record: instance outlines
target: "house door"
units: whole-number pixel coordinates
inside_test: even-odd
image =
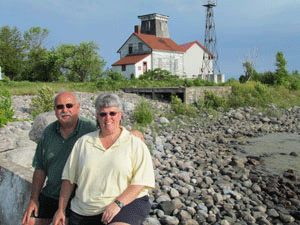
[[[143,62],[143,73],[147,72],[147,62]]]

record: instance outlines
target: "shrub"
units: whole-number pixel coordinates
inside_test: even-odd
[[[205,85],[203,81],[204,80],[202,80],[198,78],[193,80],[193,85],[196,86],[204,86]]]
[[[139,124],[143,126],[145,126],[153,121],[154,117],[154,115],[153,117],[155,111],[153,105],[149,102],[142,98],[142,100],[138,102],[138,103],[135,107],[133,115],[133,119]]]
[[[189,87],[193,86],[193,80],[185,78],[184,81],[184,86]]]
[[[175,114],[176,115],[185,115],[189,117],[196,117],[197,114],[196,109],[197,108],[192,105],[187,105],[181,102],[183,101],[178,97],[179,96],[173,95],[171,97],[171,109]]]
[[[177,75],[171,75],[171,73],[169,71],[160,69],[161,68],[157,68],[153,70],[149,70],[139,77],[140,80],[169,80],[167,81],[175,80],[179,78]]]
[[[112,71],[114,72],[109,72],[108,77],[112,79],[113,80],[117,81],[125,79],[124,78],[123,72],[122,74],[120,71]]]
[[[218,109],[220,107],[226,108],[227,106],[227,101],[225,96],[219,96],[215,95],[212,91],[205,91],[204,103],[204,107],[207,108]]]
[[[272,103],[273,101],[273,96],[276,96],[274,92],[273,88],[269,87],[266,85],[262,84],[259,82],[254,82],[250,81],[243,84],[234,83],[232,86],[232,92],[230,96],[229,94],[228,105],[231,107],[243,107],[252,106],[256,107],[259,106],[263,106],[266,104]]]
[[[288,81],[286,86],[291,90],[300,90],[300,76],[298,72],[299,71],[295,71],[289,76]]]
[[[9,122],[13,120],[14,112],[15,111],[11,108],[12,104],[12,100],[10,92],[4,88],[1,88],[0,91],[0,127],[2,127]]]
[[[53,99],[54,91],[50,88],[46,86],[45,86],[38,90],[38,93],[36,97],[32,98],[32,101],[30,107],[32,111],[32,117],[34,118],[39,114],[45,112],[51,111],[53,108]]]

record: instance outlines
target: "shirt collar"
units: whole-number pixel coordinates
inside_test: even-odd
[[[80,120],[80,116],[77,121],[77,123],[75,129],[74,129],[69,137],[69,138],[75,134],[77,134],[79,131],[81,121]],[[60,134],[60,124],[58,120],[56,120],[56,132]]]
[[[103,150],[103,147],[100,141],[99,134],[100,131],[98,129],[98,131],[91,133],[86,141],[93,145],[97,148]],[[125,142],[123,141],[129,140],[129,136],[130,134],[128,130],[127,131],[124,127],[120,127],[122,128],[122,131],[119,137],[116,141],[112,146],[117,146],[121,144],[119,143]]]

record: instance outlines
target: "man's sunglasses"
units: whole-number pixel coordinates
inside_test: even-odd
[[[59,110],[64,108],[65,107],[69,109],[73,107],[75,104],[67,103],[69,104],[63,105],[64,104],[56,105],[56,109],[60,109]]]
[[[110,111],[112,112],[101,112],[99,113],[100,117],[104,117],[107,116],[108,113],[110,116],[116,116],[118,112]]]

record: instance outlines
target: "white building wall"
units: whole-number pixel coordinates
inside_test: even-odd
[[[125,77],[129,79],[131,78],[131,74],[134,74],[135,76],[135,78],[137,78],[144,73],[143,69],[144,63],[145,61],[147,64],[147,71],[152,68],[151,57],[151,55],[150,55],[146,57],[145,58],[134,65],[126,65],[126,71],[122,71],[122,66],[112,66],[112,71],[119,71],[124,74]]]
[[[177,75],[182,77],[184,73],[183,72],[183,58],[184,54],[180,52],[176,52],[158,51],[153,51],[152,54],[153,59],[152,61],[153,65],[152,69],[161,68],[161,69],[170,71],[172,75]]]
[[[151,58],[152,59],[151,55],[148,56],[142,60],[138,62],[135,66],[135,78],[140,78],[138,77],[144,73],[144,62],[148,63],[147,64],[147,71],[151,69],[152,67],[152,62]]]
[[[151,48],[148,46],[137,37],[138,36],[132,35],[121,48],[119,51],[120,53],[120,58],[123,58],[129,55],[129,46],[132,46],[132,55],[140,54],[144,54],[151,53]]]
[[[204,51],[198,44],[194,44],[185,52],[184,57],[184,73],[187,79],[188,78],[197,78],[205,79],[205,77],[203,78],[203,74],[211,74],[211,73],[213,66],[213,60],[209,60],[209,66],[207,66],[211,69],[207,69],[203,64],[203,54],[208,54],[204,52]],[[202,70],[203,67],[203,72]]]
[[[122,71],[122,66],[114,66],[112,67],[112,71],[118,71],[122,73],[123,73],[124,76],[129,79],[131,78],[131,74],[135,74],[135,66],[133,65],[126,65],[126,71]]]
[[[195,44],[185,52],[184,57],[184,73],[187,79],[188,78],[197,78],[201,73],[202,64],[203,60],[203,50],[199,45]]]

